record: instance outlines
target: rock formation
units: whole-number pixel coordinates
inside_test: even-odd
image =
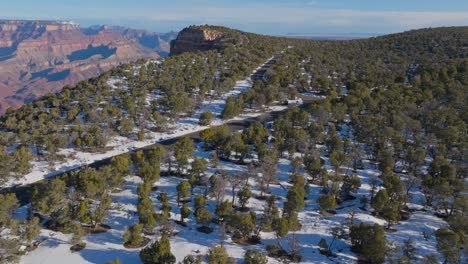
[[[87,28],[82,28],[76,24],[68,22],[44,21],[0,20],[0,115],[5,112],[8,107],[16,108],[47,93],[58,92],[65,85],[73,85],[82,80],[97,76],[103,72],[121,64],[144,58],[155,58],[169,53],[170,41],[175,38],[175,33],[159,34],[139,30],[127,29],[118,27],[98,26]]]
[[[221,49],[230,44],[242,45],[244,43],[249,41],[248,37],[244,34],[242,32],[222,27],[210,26],[192,26],[184,29],[179,33],[176,39],[171,42],[171,55],[178,55],[185,52],[204,51],[214,49]]]

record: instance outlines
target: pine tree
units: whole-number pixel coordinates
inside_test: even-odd
[[[371,200],[370,204],[372,208],[374,208],[375,211],[377,215],[380,215],[381,211],[382,212],[389,200],[387,192],[385,189],[381,189]]]
[[[181,209],[180,208],[181,212],[181,222],[184,223],[184,219],[188,217],[190,214],[190,209],[187,203],[184,203]]]
[[[318,202],[319,205],[322,211],[326,211],[335,208],[337,205],[336,198],[332,195],[323,195],[319,197]]]
[[[8,224],[14,211],[19,207],[19,202],[15,194],[0,194],[0,201],[2,201],[2,206],[0,206],[0,227],[2,227]]]
[[[190,194],[190,190],[191,186],[189,182],[187,181],[183,181],[179,183],[176,188],[177,190],[177,202],[179,207],[180,205],[180,201],[184,198],[188,197]]]
[[[143,224],[137,223],[125,229],[124,234],[124,245],[128,246],[129,247],[140,247],[143,242],[144,238],[142,235],[143,231]]]
[[[358,224],[360,225],[353,225],[350,229],[350,236],[353,250],[361,255],[363,259],[371,263],[383,263],[385,258],[386,248],[386,242],[384,229],[380,226],[376,224],[372,225],[368,225],[363,223]]]
[[[196,220],[198,224],[200,224],[205,227],[209,225],[210,224],[212,220],[212,216],[209,210],[205,208],[202,208],[198,210],[196,214]]]
[[[226,249],[222,246],[216,246],[208,250],[207,259],[209,264],[231,264],[236,263],[231,259],[230,259],[228,253],[227,255]]]
[[[241,208],[245,208],[248,203],[248,200],[251,198],[252,194],[252,193],[248,185],[244,185],[244,187],[240,190],[238,191],[237,196],[238,194],[238,199],[241,206]]]
[[[251,249],[247,250],[244,256],[244,263],[247,264],[266,264],[268,263],[268,259],[266,255],[260,252],[253,250],[249,250]]]
[[[445,259],[445,263],[459,263],[461,256],[460,248],[461,246],[459,235],[449,229],[444,227],[437,230],[435,233],[437,241],[437,250],[443,255]]]
[[[179,173],[185,168],[188,163],[188,159],[192,156],[195,150],[193,140],[186,136],[181,138],[174,144],[174,154],[178,164],[178,167]]]
[[[176,258],[171,252],[170,242],[168,237],[165,235],[163,235],[160,240],[155,242],[150,246],[140,251],[140,258],[143,264],[172,264],[176,263]]]
[[[140,223],[143,224],[146,229],[151,229],[156,225],[155,212],[153,203],[151,199],[146,196],[141,198],[140,198],[138,202],[137,209],[138,214]]]

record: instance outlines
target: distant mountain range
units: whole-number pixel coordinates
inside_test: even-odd
[[[82,80],[97,76],[105,71],[121,64],[143,59],[149,59],[167,55],[170,50],[170,41],[176,37],[178,33],[172,32],[163,34],[151,33],[146,31],[101,25],[82,29],[80,25],[69,22],[57,21],[0,20],[0,115],[4,113],[9,107],[16,108],[45,94],[60,91],[64,85],[73,85]]]

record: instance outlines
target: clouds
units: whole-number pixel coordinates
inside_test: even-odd
[[[280,34],[290,32],[301,32],[305,33],[320,32],[342,33],[347,32],[380,32],[385,33],[425,27],[468,25],[468,12],[425,12],[365,11],[346,9],[323,9],[311,7],[291,7],[268,5],[258,5],[246,7],[209,7],[191,8],[186,10],[177,8],[156,11],[150,13],[146,12],[140,13],[145,19],[155,21],[190,21],[194,23],[222,24],[228,26],[239,25],[245,30],[259,32],[259,27],[267,33]]]
[[[387,33],[425,27],[468,25],[468,11],[392,11],[364,9],[360,6],[343,8],[326,8],[325,2],[316,0],[309,1],[305,0],[300,3],[296,1],[255,1],[226,4],[222,1],[217,4],[210,4],[206,1],[202,1],[203,4],[151,4],[140,2],[131,6],[119,4],[109,5],[74,5],[71,11],[69,4],[65,7],[57,6],[49,8],[42,6],[43,12],[35,12],[43,15],[32,17],[20,7],[11,12],[16,18],[55,19],[73,19],[85,24],[104,23],[120,24],[124,26],[136,27],[159,31],[178,30],[190,24],[212,24],[223,25],[253,32],[273,34],[298,33],[361,33],[365,32],[376,33]],[[184,1],[172,0],[176,3]]]

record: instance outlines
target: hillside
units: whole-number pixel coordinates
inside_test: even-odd
[[[5,246],[4,259],[13,259],[27,252],[19,261],[23,263],[71,263],[167,263],[211,263],[214,259],[227,263],[285,263],[466,263],[466,167],[468,87],[467,27],[423,29],[367,39],[343,41],[317,41],[270,37],[214,26],[192,26],[180,32],[172,46],[170,57],[123,65],[55,94],[51,94],[6,114],[0,121],[0,178],[3,187],[34,184],[26,203],[20,207],[14,189],[3,188],[4,209],[0,219],[0,240]],[[110,160],[90,167],[86,165],[106,158]],[[28,212],[39,218],[28,218]]]
[[[122,64],[142,59],[157,58],[161,55],[167,55],[169,51],[169,42],[176,36],[172,33],[166,34],[149,33],[144,31],[105,26],[97,26],[89,28],[82,28],[78,25],[66,22],[40,21],[0,20],[0,116],[10,107],[17,108],[26,102],[30,102],[48,93],[58,92],[64,85],[74,85],[79,81],[95,77],[107,70]]]

